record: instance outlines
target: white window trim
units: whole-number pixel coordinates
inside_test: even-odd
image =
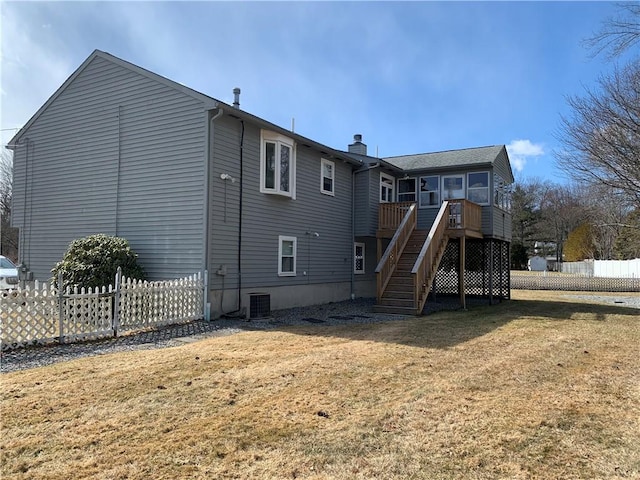
[[[487,171],[479,171],[475,172],[468,172],[466,182],[467,180],[467,193],[466,198],[470,201],[469,197],[472,190],[477,190],[486,189],[487,193],[487,202],[483,203],[477,203],[480,205],[486,206],[491,205],[492,199],[492,193],[490,188],[491,184],[490,173]],[[485,174],[487,181],[487,187],[472,187],[468,177],[473,174]]]
[[[396,188],[395,181],[394,177],[383,172],[380,172],[379,203],[390,203],[394,201]],[[390,190],[391,190],[390,200],[383,200],[382,195],[383,183],[383,179],[390,180],[392,185]]]
[[[354,242],[354,274],[365,274],[365,254],[366,256],[365,247],[365,243],[359,242]],[[359,271],[356,267],[356,261],[359,257],[356,255],[356,251],[357,247],[361,247],[362,249],[362,269],[360,270]]]
[[[287,236],[278,236],[278,276],[296,276],[297,250],[297,237]],[[286,271],[286,272],[282,270],[282,262],[283,254],[282,247],[284,241],[289,241],[293,242],[293,271],[291,272]]]
[[[419,208],[439,208],[442,203],[441,186],[441,175],[422,175],[418,177],[417,193],[418,197],[418,204]],[[423,205],[421,199],[421,185],[420,183],[422,178],[437,178],[438,191],[438,200],[439,200],[437,204],[431,204]]]
[[[260,157],[260,193],[274,194],[289,197],[295,200],[296,196],[296,144],[291,138],[266,130],[261,130]],[[265,142],[271,142],[276,143],[277,148],[276,157],[276,164],[274,188],[265,188]],[[280,145],[287,145],[291,150],[289,178],[289,193],[280,189],[280,168],[279,157]]]
[[[335,162],[322,158],[321,161],[320,189],[321,193],[328,195],[335,196]],[[330,178],[332,182],[332,189],[334,189],[330,191],[324,189],[324,178]],[[331,173],[332,173],[331,177],[325,177],[324,172],[324,165],[331,165]]]
[[[455,200],[466,199],[466,175],[463,173],[459,174],[441,175],[441,181],[440,190],[441,194],[440,197],[441,203],[446,200]],[[446,191],[444,187],[446,178],[462,178],[462,196],[459,198],[445,198],[445,191]]]
[[[405,201],[415,202],[417,201],[418,179],[415,177],[410,177],[406,178],[401,178],[396,181],[397,186],[397,190],[396,197],[398,202],[407,202]],[[413,179],[414,187],[413,192],[400,192],[400,182],[404,181],[408,181]],[[401,199],[401,196],[407,196],[412,194],[414,198],[413,200],[405,200]]]

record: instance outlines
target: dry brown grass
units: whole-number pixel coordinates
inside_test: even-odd
[[[261,478],[354,479],[640,478],[640,321],[637,309],[580,303],[553,292],[513,291],[514,300],[500,305],[369,326],[292,328],[281,331],[259,331],[205,340],[177,348],[106,355],[2,375],[1,475],[6,479],[95,479]]]

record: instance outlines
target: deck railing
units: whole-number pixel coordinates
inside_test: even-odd
[[[383,230],[396,230],[404,218],[407,211],[412,205],[415,206],[415,202],[396,202],[392,203],[383,203],[379,204],[378,215],[378,229]]]
[[[456,199],[454,200],[448,200],[449,207],[447,228],[454,229],[467,229],[477,231],[481,231],[482,227],[482,206],[465,199]]]
[[[417,224],[417,212],[415,203],[409,203],[404,215],[390,243],[378,264],[376,268],[377,292],[377,299],[380,300],[385,289],[397,265],[398,260],[405,246]]]
[[[441,206],[439,211],[413,267],[412,271],[414,290],[414,304],[417,313],[421,311],[426,301],[429,288],[435,276],[440,259],[444,251],[446,235],[446,230],[449,226],[450,219],[449,215],[450,209],[450,205],[446,200]]]

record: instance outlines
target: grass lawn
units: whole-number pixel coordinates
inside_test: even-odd
[[[0,376],[1,400],[0,477],[9,479],[250,479],[460,479],[592,479],[640,478],[640,310],[621,306],[580,303],[562,293],[514,290],[512,301],[491,307],[477,307],[465,312],[446,312],[396,322],[358,326],[288,328],[280,331],[258,331],[209,339],[175,348],[102,355]]]

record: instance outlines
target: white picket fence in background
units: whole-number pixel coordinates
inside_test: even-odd
[[[124,278],[119,270],[114,285],[93,289],[67,289],[63,291],[50,284],[38,284],[24,289],[0,292],[0,345],[3,350],[29,345],[56,342],[61,343],[115,336],[122,332],[148,328],[200,319],[204,318],[204,295],[205,283],[200,273],[176,280],[150,282]]]

